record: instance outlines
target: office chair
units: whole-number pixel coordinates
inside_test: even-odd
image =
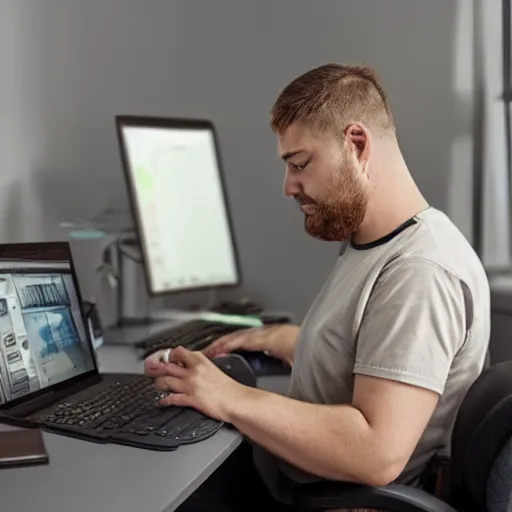
[[[441,499],[420,489],[397,484],[374,488],[362,485],[331,482],[293,485],[293,504],[301,510],[317,511],[339,509],[373,509],[393,512],[512,512],[512,361],[507,361],[486,369],[470,388],[459,410],[454,427],[451,446],[450,476],[445,497]]]

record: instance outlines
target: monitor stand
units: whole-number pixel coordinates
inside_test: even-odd
[[[115,262],[117,278],[116,286],[117,319],[115,326],[119,328],[140,327],[147,327],[159,320],[151,315],[149,310],[150,300],[146,295],[142,301],[140,300],[141,292],[145,287],[144,283],[140,282],[140,268],[142,264],[140,246],[137,239],[133,235],[125,238],[119,237],[114,246],[109,247],[110,251],[108,259]],[[143,315],[139,316],[140,309],[144,310]]]
[[[116,276],[116,293],[117,317],[113,325],[104,330],[104,336],[105,344],[131,344],[158,333],[164,331],[173,326],[199,317],[206,310],[191,311],[180,309],[166,309],[151,311],[150,304],[151,299],[143,292],[144,296],[141,301],[141,291],[145,289],[145,283],[141,276],[140,268],[142,263],[139,243],[133,235],[128,238],[120,238],[107,249],[109,252],[103,260],[109,262],[114,267]]]

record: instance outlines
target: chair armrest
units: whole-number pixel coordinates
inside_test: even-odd
[[[391,512],[457,512],[451,506],[423,490],[403,485],[393,484],[382,487],[371,487],[362,485],[332,482],[320,482],[311,484],[298,485],[293,492],[293,504],[302,509],[319,511],[339,508],[350,509],[373,509]]]

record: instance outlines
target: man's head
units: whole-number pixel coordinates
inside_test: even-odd
[[[287,168],[284,188],[285,194],[297,200],[305,214],[305,227],[308,233],[318,238],[331,241],[348,239],[357,231],[365,216],[370,196],[370,161],[381,141],[395,141],[395,126],[386,96],[373,71],[369,67],[328,64],[312,70],[296,78],[281,92],[272,109],[271,127],[279,137],[279,149]]]

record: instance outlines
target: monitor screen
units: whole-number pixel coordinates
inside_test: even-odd
[[[129,191],[141,243],[149,291],[153,295],[185,290],[235,285],[239,282],[238,262],[223,182],[213,126],[207,121],[180,121],[165,119],[124,117],[117,117],[118,132]]]
[[[14,255],[15,249],[11,249],[12,259],[5,252],[5,246],[0,246],[0,405],[8,403],[95,369],[95,361],[87,336],[81,311],[70,259],[65,258],[66,250],[61,253],[62,259],[45,259],[45,251],[40,249],[43,244],[23,244],[23,254]],[[59,255],[54,251],[52,258]]]

